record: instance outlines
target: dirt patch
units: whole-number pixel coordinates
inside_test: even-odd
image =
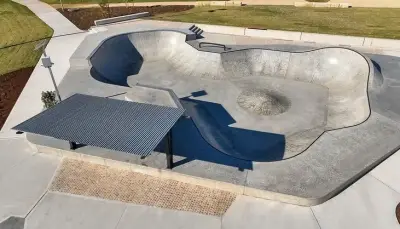
[[[34,68],[35,67],[28,67],[26,68],[20,69],[0,76],[0,128],[2,127],[18,98],[29,78]]]
[[[121,16],[129,14],[144,12],[149,12],[151,16],[169,12],[180,12],[188,10],[193,8],[195,6],[181,5],[175,6],[159,6],[137,7],[110,7],[108,11],[107,9],[103,10],[100,8],[92,8],[78,9],[71,12],[67,11],[63,11],[60,9],[57,10],[67,18],[80,29],[85,30],[89,29],[90,27],[94,25],[94,21],[97,20],[106,18],[111,17]]]

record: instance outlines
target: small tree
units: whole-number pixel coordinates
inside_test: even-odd
[[[109,3],[108,0],[100,0],[99,5],[101,8],[103,16],[108,18],[109,17],[111,16]]]
[[[58,103],[57,98],[56,100],[56,95],[55,91],[43,91],[41,95],[41,101],[44,103],[44,107],[47,109],[52,107]]]

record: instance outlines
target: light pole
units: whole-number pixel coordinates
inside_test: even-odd
[[[59,102],[61,102],[61,97],[58,90],[51,67],[53,64],[51,61],[50,57],[46,55],[45,47],[47,43],[47,40],[45,40],[35,46],[35,50],[42,48],[43,48],[43,57],[41,58],[42,64],[43,67],[47,68],[50,74],[52,81],[53,84],[56,92],[56,94],[58,98]]]
[[[62,0],[60,0],[60,4],[61,4],[62,11],[64,11],[63,3]]]

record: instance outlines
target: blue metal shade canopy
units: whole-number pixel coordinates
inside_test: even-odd
[[[181,107],[170,107],[141,103],[92,96],[80,94],[75,94],[55,106],[42,112],[14,127],[13,129],[26,132],[48,136],[72,142],[76,142],[88,145],[94,146],[145,156],[149,155],[169,132],[174,125],[183,114],[185,110]]]

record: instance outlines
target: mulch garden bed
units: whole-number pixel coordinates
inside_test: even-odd
[[[11,72],[0,76],[0,128],[2,127],[18,98],[29,78],[31,74],[35,67],[28,67]]]
[[[121,16],[129,14],[144,12],[149,12],[151,16],[164,13],[171,12],[180,12],[188,10],[193,8],[195,6],[180,5],[175,6],[159,6],[137,7],[111,7],[103,9],[101,8],[91,8],[75,9],[71,11],[58,9],[58,11],[62,14],[67,18],[80,29],[85,30],[89,29],[90,27],[94,25],[94,21],[97,20],[106,18],[111,17]]]

